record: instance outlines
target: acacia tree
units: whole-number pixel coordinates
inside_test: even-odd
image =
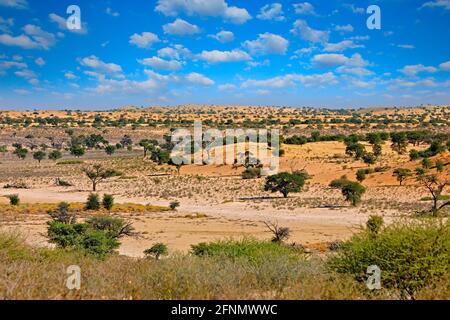
[[[91,180],[94,193],[96,190],[97,184],[107,179],[117,175],[116,171],[110,169],[106,169],[104,168],[99,164],[92,165],[94,166],[84,168],[83,171],[90,180]]]
[[[406,151],[408,145],[408,141],[406,133],[402,132],[396,132],[391,134],[391,142],[392,140],[391,148],[399,154],[404,154]]]
[[[45,158],[46,154],[44,151],[37,151],[33,153],[33,158],[39,162],[39,165],[44,158]]]
[[[439,206],[438,202],[439,202],[442,193],[446,186],[450,184],[449,180],[445,178],[441,180],[438,175],[434,174],[425,174],[423,170],[422,172],[417,175],[417,181],[429,191],[432,197],[433,204],[431,211],[433,216],[437,216],[438,212],[443,208],[450,205],[450,200],[445,202]]]
[[[399,169],[395,169],[393,173],[393,176],[395,176],[400,185],[401,187],[402,185],[402,184],[408,177],[412,176],[412,173],[410,169],[402,168],[397,168]]]
[[[361,201],[362,196],[366,191],[365,187],[361,185],[361,184],[357,182],[350,181],[343,185],[341,190],[346,200],[352,204],[352,206],[357,206]]]
[[[287,172],[283,172],[278,174],[270,176],[266,178],[266,182],[264,188],[265,191],[277,192],[281,192],[286,199],[289,193],[294,192],[300,192],[303,187],[305,183],[305,180],[303,176],[296,174],[292,174]]]

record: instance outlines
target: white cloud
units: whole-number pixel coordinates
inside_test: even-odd
[[[60,30],[62,30],[78,34],[87,34],[88,32],[88,26],[86,22],[82,22],[81,27],[81,29],[68,29],[67,26],[67,21],[65,18],[58,15],[54,13],[50,13],[49,16],[50,21],[56,24]]]
[[[432,73],[436,72],[438,70],[434,67],[430,66],[424,66],[423,64],[419,64],[417,65],[409,65],[405,66],[401,69],[399,71],[404,74],[408,76],[414,76],[421,72],[425,72]]]
[[[322,68],[331,67],[332,67],[345,64],[348,60],[348,59],[345,55],[341,54],[317,54],[319,55],[315,55],[312,59],[312,62],[317,66]]]
[[[37,77],[35,73],[32,70],[24,69],[23,70],[19,70],[14,73],[17,76],[28,79],[35,78]]]
[[[264,6],[260,9],[260,13],[257,16],[258,19],[264,20],[268,20],[281,21],[285,20],[284,13],[282,9],[282,5],[279,3],[274,3],[272,4],[268,4]]]
[[[179,61],[175,60],[169,60],[171,61],[164,60],[158,57],[150,57],[152,58],[147,58],[140,61],[138,61],[144,65],[149,66],[155,69],[164,70],[174,71],[179,70],[182,66],[182,65]]]
[[[8,7],[18,9],[27,9],[28,7],[28,2],[25,0],[0,0],[0,6]]]
[[[100,74],[105,74],[117,76],[121,77],[122,75],[122,70],[121,66],[113,63],[106,63],[104,62],[94,55],[91,55],[91,56],[81,59],[80,64],[82,65],[93,69]]]
[[[415,47],[414,45],[406,44],[401,44],[397,45],[397,47],[405,49],[414,49]]]
[[[211,38],[213,38],[222,43],[225,43],[230,42],[234,40],[234,34],[230,31],[221,31],[214,35],[210,35]]]
[[[188,58],[192,56],[190,50],[186,48],[182,45],[177,44],[172,47],[166,47],[159,50],[158,51],[158,56],[163,58],[167,58],[171,59],[180,60],[184,58]]]
[[[258,55],[279,54],[285,54],[287,50],[289,45],[289,41],[282,37],[271,33],[265,33],[263,34],[259,34],[258,39],[251,41],[244,41],[243,46],[252,54]]]
[[[23,29],[25,33],[18,36],[12,36],[8,34],[4,34],[0,35],[0,43],[5,45],[12,46],[17,46],[26,49],[43,49],[47,50],[55,44],[55,36],[52,34],[43,30],[39,27],[31,24],[27,24]]]
[[[238,88],[235,85],[231,84],[223,84],[218,86],[219,91],[223,92],[232,91],[236,90]]]
[[[311,61],[312,61],[314,65],[320,68],[324,68],[333,67],[346,64],[344,65],[351,67],[364,67],[370,64],[363,59],[361,55],[356,53],[349,58],[342,54],[318,54],[313,57]]]
[[[40,83],[38,79],[34,78],[30,79],[28,81],[31,85],[35,86],[39,84]]]
[[[251,17],[247,10],[242,8],[232,7],[227,7],[224,14],[224,19],[229,22],[235,24],[243,24],[249,20],[251,19]]]
[[[357,7],[353,4],[343,4],[343,6],[347,8],[353,12],[353,13],[358,14],[365,14],[366,12],[367,11],[363,8],[359,7]]]
[[[365,46],[356,44],[351,40],[345,40],[338,43],[327,43],[325,46],[324,51],[327,52],[341,52],[346,50],[347,49],[362,48]]]
[[[185,79],[190,83],[202,85],[207,86],[213,85],[215,82],[201,74],[193,72],[187,75],[186,75]]]
[[[439,65],[439,68],[444,71],[450,71],[450,61],[446,61],[448,62],[445,62]]]
[[[107,7],[106,11],[105,9],[105,13],[111,16],[116,17],[120,16],[120,13],[118,12],[113,11],[110,7]]]
[[[328,42],[329,34],[329,32],[327,31],[316,30],[310,27],[309,26],[305,20],[296,20],[291,31],[294,34],[299,36],[303,39],[314,43],[319,42],[324,43]]]
[[[163,25],[163,29],[165,33],[173,35],[178,35],[182,36],[187,35],[192,35],[200,32],[200,28],[198,26],[191,24],[184,20],[178,18],[172,23],[167,24]]]
[[[167,16],[178,16],[182,14],[185,14],[189,16],[203,16],[222,17],[223,19],[232,23],[239,24],[245,23],[248,20],[252,18],[246,9],[234,7],[230,7],[224,0],[158,0],[155,11],[160,12]]]
[[[348,25],[336,25],[335,27],[335,31],[342,32],[353,32],[354,30],[353,26],[350,24],[346,24]]]
[[[450,10],[450,0],[436,0],[434,1],[429,1],[423,4],[419,9],[428,8],[432,8],[441,7],[445,9],[446,10]]]
[[[340,73],[344,73],[349,74],[360,77],[369,76],[374,74],[374,72],[362,67],[353,67],[345,66],[341,66],[337,68],[336,71]]]
[[[39,58],[35,59],[35,62],[37,65],[42,67],[43,66],[46,64],[45,60],[41,57],[37,57]]]
[[[0,16],[0,31],[5,33],[9,33],[10,31],[10,26],[11,28],[14,24],[14,20],[11,18],[6,19]]]
[[[199,59],[204,60],[212,64],[228,62],[233,62],[251,60],[251,57],[247,53],[239,49],[235,49],[231,51],[223,51],[215,50],[209,51],[203,50],[198,56]]]
[[[23,62],[11,61],[0,61],[0,75],[5,74],[5,71],[11,68],[23,69],[28,67],[28,65],[27,64]]]
[[[156,34],[149,32],[144,32],[141,34],[134,33],[130,38],[129,43],[135,45],[140,48],[149,48],[155,43],[159,42],[160,40]]]
[[[296,14],[312,15],[316,15],[316,13],[312,4],[308,2],[302,2],[304,3],[293,4],[294,9]]]
[[[328,73],[320,74],[305,75],[297,74],[290,74],[267,79],[263,80],[247,80],[243,82],[241,86],[242,88],[257,87],[284,88],[294,86],[298,82],[308,87],[313,86],[322,86],[332,84],[336,84],[337,80],[336,76],[330,72],[326,72]]]
[[[79,78],[72,72],[70,71],[68,71],[64,74],[65,78],[66,78],[70,80],[74,80]]]

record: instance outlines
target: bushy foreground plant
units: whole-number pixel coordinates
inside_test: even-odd
[[[77,250],[103,258],[109,254],[113,253],[120,245],[119,239],[125,235],[129,236],[133,234],[133,228],[131,224],[120,218],[108,216],[97,216],[89,218],[83,223],[76,223],[76,218],[66,203],[61,203],[56,211],[49,213],[53,220],[48,222],[47,236],[50,242],[61,248]]]
[[[381,269],[381,283],[383,288],[399,290],[404,298],[413,297],[421,289],[440,277],[450,272],[450,224],[441,220],[407,220],[398,222],[379,230],[379,223],[378,219],[372,219],[368,229],[361,233],[354,236],[344,244],[337,255],[329,260],[329,267],[338,272],[352,275],[357,280],[364,281],[368,278],[366,273],[368,266],[375,265]],[[378,233],[374,234],[373,230],[378,230]]]
[[[275,259],[285,257],[297,260],[301,260],[302,256],[301,252],[294,248],[289,246],[267,241],[261,241],[251,238],[244,238],[240,240],[224,240],[213,242],[199,244],[191,246],[192,250],[191,251],[195,256],[224,257],[229,258],[234,260],[239,259],[247,260],[255,264],[259,264],[270,259]]]

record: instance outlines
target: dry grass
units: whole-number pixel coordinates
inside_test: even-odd
[[[395,299],[399,296],[394,292],[383,291],[371,292],[366,290],[364,285],[344,276],[328,273],[323,267],[323,261],[318,258],[293,260],[289,258],[267,259],[258,265],[252,264],[245,260],[233,260],[222,257],[197,257],[189,255],[175,255],[159,261],[147,259],[135,259],[114,255],[103,262],[77,253],[51,249],[37,249],[25,245],[18,235],[0,234],[0,299],[181,299],[372,299]],[[417,294],[418,298],[433,299],[449,299],[448,276]],[[81,269],[81,290],[69,291],[64,284],[67,278],[66,268],[71,265],[79,265]]]
[[[41,215],[56,210],[58,205],[54,203],[25,203],[17,206],[13,206],[6,204],[0,204],[0,212],[6,215],[10,214],[15,215]],[[146,213],[166,211],[171,209],[167,207],[150,205],[150,204],[145,205],[132,203],[126,203],[122,204],[115,204],[111,210],[109,211],[103,208],[95,211],[96,214],[115,213]],[[77,202],[73,203],[70,203],[70,208],[78,213],[94,213],[91,211],[86,211],[84,203]]]

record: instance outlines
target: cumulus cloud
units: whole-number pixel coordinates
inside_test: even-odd
[[[344,51],[348,49],[361,48],[365,47],[362,45],[355,44],[352,40],[345,40],[338,43],[327,43],[324,48],[324,51],[327,52],[340,52]]]
[[[252,54],[258,55],[279,54],[285,54],[288,48],[289,41],[282,37],[271,33],[265,33],[259,35],[257,39],[252,41],[244,41],[243,46]]]
[[[155,10],[167,16],[178,16],[182,14],[185,14],[189,16],[202,16],[221,17],[225,20],[237,24],[242,24],[252,18],[246,9],[230,6],[223,0],[158,0]]]
[[[19,70],[15,72],[15,76],[16,75],[20,77],[26,78],[28,79],[37,77],[36,76],[36,75],[32,70],[24,69],[23,70]]]
[[[187,35],[191,35],[195,34],[200,33],[200,29],[197,25],[191,24],[184,20],[178,18],[172,23],[170,23],[163,25],[163,29],[165,33],[173,35],[177,35],[182,36]]]
[[[144,32],[141,34],[134,33],[130,38],[129,43],[135,45],[140,48],[150,48],[153,44],[158,42],[160,41],[159,37],[155,34],[150,32]]]
[[[51,33],[47,32],[43,30],[38,26],[28,24],[23,27],[24,34],[17,36],[12,36],[8,34],[4,34],[0,35],[0,43],[5,45],[12,46],[17,46],[26,49],[43,49],[47,50],[56,43],[55,36]]]
[[[28,2],[25,0],[0,0],[0,6],[8,7],[16,9],[27,9],[28,7]]]
[[[312,4],[308,2],[302,2],[304,3],[293,4],[294,10],[295,8],[295,13],[299,14],[310,15],[316,15],[315,9],[314,8]]]
[[[354,30],[353,26],[350,24],[346,24],[348,25],[336,25],[335,27],[335,31],[342,32],[353,32]]]
[[[60,16],[54,13],[50,13],[49,16],[49,20],[57,25],[60,30],[66,31],[78,34],[87,34],[88,32],[88,26],[86,22],[82,21],[81,25],[81,29],[68,29],[67,26],[67,22],[66,18]]]
[[[450,61],[446,61],[448,62],[445,62],[439,65],[439,68],[444,71],[450,71]]]
[[[450,10],[450,0],[437,0],[435,1],[429,1],[423,4],[419,9],[428,8],[442,8],[446,10]]]
[[[46,64],[45,60],[41,57],[37,57],[39,58],[35,59],[35,62],[37,65],[42,67],[43,66]]]
[[[313,62],[314,66],[321,68],[325,68],[334,67],[341,65],[345,65],[351,67],[364,67],[370,64],[363,59],[361,55],[355,52],[350,58],[342,54],[318,54],[313,57],[311,61]]]
[[[80,63],[82,66],[86,66],[96,71],[93,72],[99,73],[101,75],[105,74],[120,77],[122,77],[122,70],[121,66],[113,63],[106,63],[104,62],[94,55],[80,59]],[[90,75],[94,75],[92,72]]]
[[[433,73],[437,71],[437,68],[430,66],[425,66],[422,64],[419,64],[415,65],[409,65],[405,66],[401,69],[399,71],[404,74],[408,76],[414,76],[421,72],[426,72]]]
[[[194,84],[198,84],[200,85],[209,86],[214,85],[215,82],[212,80],[201,74],[193,72],[194,73],[187,74],[185,78],[187,82]]]
[[[183,45],[177,44],[171,47],[166,47],[161,49],[157,52],[159,57],[172,59],[179,60],[191,57],[192,55],[189,49],[185,48]]]
[[[366,10],[365,9],[361,7],[357,7],[353,4],[349,4],[345,3],[347,4],[343,4],[343,6],[351,11],[356,14],[365,14]]]
[[[274,3],[272,4],[268,4],[264,6],[260,9],[260,13],[257,16],[258,19],[264,20],[268,20],[281,21],[285,20],[284,13],[282,9],[282,5],[279,3]]]
[[[64,73],[65,78],[66,78],[70,80],[74,80],[79,78],[73,73],[74,72],[68,71]]]
[[[113,17],[117,17],[121,15],[119,14],[121,13],[113,11],[110,7],[107,7],[105,11],[105,13]]]
[[[10,26],[11,28],[14,24],[14,20],[11,18],[6,19],[0,16],[0,31],[5,33],[9,33],[10,31]]]
[[[215,50],[209,51],[203,50],[198,56],[198,58],[212,64],[222,63],[229,62],[235,62],[242,61],[251,60],[251,57],[247,53],[239,49],[235,49],[231,51],[223,51]]]
[[[263,80],[253,80],[253,79],[244,81],[241,86],[242,88],[257,87],[284,88],[293,86],[297,83],[301,83],[307,87],[314,86],[319,86],[337,83],[337,78],[332,72],[326,72],[328,73],[320,74],[305,75],[299,74],[290,74],[282,76],[275,77]]]
[[[234,40],[234,34],[230,31],[221,31],[214,35],[210,35],[211,38],[213,38],[222,43],[225,43],[230,42]]]
[[[295,35],[299,36],[303,39],[311,42],[318,43],[316,42],[324,43],[328,42],[329,36],[329,31],[323,31],[314,29],[309,26],[305,20],[297,20],[294,22],[293,29],[290,31]]]
[[[178,70],[182,67],[182,63],[176,60],[170,60],[170,61],[162,59],[158,57],[150,57],[152,58],[147,58],[140,61],[143,65],[149,66],[155,69],[162,70],[174,71]]]

